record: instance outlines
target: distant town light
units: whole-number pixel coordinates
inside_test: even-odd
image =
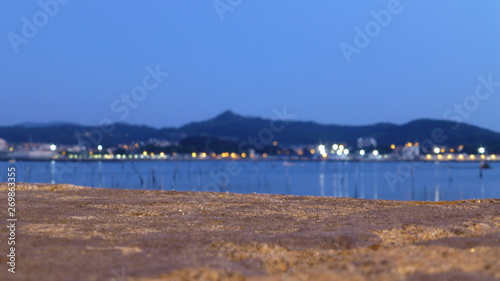
[[[191,155],[193,158],[197,156],[198,155],[194,152],[193,151]]]
[[[362,156],[366,155],[365,154],[365,150],[360,150],[359,154]]]
[[[338,156],[342,155],[342,150],[338,149],[340,150],[337,150],[337,155],[340,155]]]
[[[339,144],[338,149],[342,151],[343,149],[344,151],[344,145],[340,145]]]
[[[484,147],[480,147],[478,150],[478,151],[480,154],[484,154],[485,152],[485,148]]]
[[[325,145],[319,145],[318,147],[318,151],[324,158],[324,155],[326,155]]]
[[[471,154],[470,157],[470,159],[475,159],[475,155]]]
[[[349,154],[349,150],[348,149],[344,149],[344,154],[347,155]]]
[[[50,146],[50,150],[55,151],[57,148],[58,147],[54,144],[53,144],[51,145]]]
[[[102,151],[103,148],[102,145],[98,145],[98,147],[97,147],[99,151]]]
[[[494,155],[491,155],[491,159],[495,160],[496,159],[496,155],[492,154]]]
[[[375,156],[378,156],[379,154],[378,150],[375,150],[371,153]]]
[[[392,149],[395,149],[396,146],[393,144],[389,147]]]
[[[459,160],[463,160],[464,159],[464,155],[461,154],[458,156]]]
[[[340,147],[336,144],[333,144],[332,147],[333,150],[336,150]]]
[[[428,154],[427,153],[426,158],[430,160],[431,158],[432,160],[432,155]]]
[[[440,153],[440,149],[437,147],[436,146],[433,150],[435,154],[436,152],[436,154]]]

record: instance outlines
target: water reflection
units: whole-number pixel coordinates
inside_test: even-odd
[[[26,182],[70,183],[72,184],[99,187],[174,190],[217,191],[226,191],[244,193],[265,193],[366,198],[372,199],[419,200],[454,200],[474,198],[500,198],[500,169],[498,163],[491,163],[491,169],[484,170],[482,179],[478,175],[478,163],[440,162],[418,162],[414,163],[396,162],[267,162],[244,161],[235,162],[237,173],[228,173],[228,161],[128,162],[51,162],[18,162],[14,164],[19,172],[19,180]],[[390,181],[386,177],[387,172],[399,175],[398,181]],[[5,169],[12,163],[0,162],[0,168]]]
[[[378,187],[377,189],[378,183],[377,179],[378,177],[378,164],[376,161],[374,164],[373,181],[372,183],[373,187],[373,199],[378,199]]]
[[[440,201],[439,196],[439,170],[440,172],[439,165],[441,163],[436,161],[435,164],[436,165],[435,172],[435,182],[434,197],[434,201]]]
[[[289,166],[291,165],[284,165],[286,166],[285,169],[286,188],[286,194],[292,194],[291,187],[291,179],[289,173]]]
[[[320,196],[325,196],[325,182],[324,178],[325,176],[324,172],[321,171],[319,175],[320,194]]]
[[[51,162],[50,160],[50,182],[51,184],[55,184],[56,168],[56,163],[53,159]]]

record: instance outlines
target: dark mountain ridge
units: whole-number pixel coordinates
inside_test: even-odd
[[[98,143],[107,146],[113,146],[135,142],[147,141],[151,139],[166,140],[176,142],[187,137],[207,136],[239,142],[246,141],[250,138],[266,138],[271,131],[272,139],[283,145],[297,145],[327,143],[337,142],[355,146],[358,138],[375,138],[379,145],[402,144],[409,142],[432,140],[434,143],[455,146],[462,144],[471,146],[491,144],[495,146],[500,145],[500,133],[464,123],[458,124],[450,121],[426,119],[415,120],[401,125],[386,123],[358,126],[349,126],[330,124],[321,124],[309,121],[291,121],[282,122],[256,117],[247,117],[239,115],[231,111],[226,111],[215,117],[205,121],[193,122],[177,128],[163,128],[159,129],[143,125],[133,125],[122,123],[114,123],[111,128],[101,128],[97,126],[85,126],[67,123],[46,124],[6,126],[0,127],[0,137],[11,143],[36,142],[52,143],[68,145],[76,145],[80,141],[88,141],[94,145]],[[435,140],[436,135],[440,139],[439,143]]]

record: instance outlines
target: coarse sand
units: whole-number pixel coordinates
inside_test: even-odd
[[[107,189],[45,184],[18,184],[16,194],[16,274],[8,273],[7,216],[7,184],[3,182],[0,186],[0,199],[5,226],[0,228],[0,280],[99,280],[112,281],[139,280],[143,281],[162,280],[287,280],[500,280],[500,199],[488,199],[445,202],[418,202],[253,194]]]

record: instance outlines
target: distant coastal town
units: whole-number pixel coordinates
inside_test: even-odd
[[[423,148],[418,142],[408,142],[404,144],[392,144],[388,146],[378,146],[376,140],[372,138],[359,138],[356,146],[343,143],[324,143],[308,145],[300,145],[282,146],[276,140],[270,144],[271,149],[260,150],[255,147],[247,147],[235,150],[222,151],[219,147],[216,151],[208,149],[194,149],[190,152],[189,147],[180,147],[176,144],[163,140],[152,139],[147,142],[137,142],[110,147],[97,146],[92,148],[76,145],[60,145],[52,143],[9,143],[4,139],[0,139],[0,160],[20,160],[45,161],[49,160],[70,161],[115,161],[138,160],[274,160],[297,161],[322,161],[326,160],[339,161],[499,161],[498,155],[488,151],[487,147],[479,146],[473,150],[460,145],[455,147],[437,146]]]

